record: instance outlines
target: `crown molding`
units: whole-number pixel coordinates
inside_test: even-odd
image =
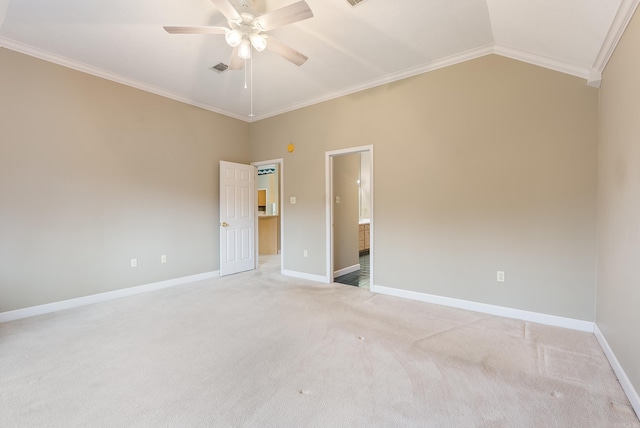
[[[380,78],[373,79],[357,85],[300,103],[292,104],[270,113],[253,118],[252,122],[264,119],[306,107],[376,87],[439,69],[485,56],[494,53],[494,49],[493,44],[491,44],[425,64],[418,67],[387,75]]]
[[[0,36],[0,46],[8,49],[47,61],[62,66],[128,86],[200,108],[247,122],[247,118],[225,110],[213,108],[213,107],[184,97],[169,91],[119,75],[115,73],[52,53]]]
[[[492,54],[498,55],[585,79],[589,86],[599,87],[602,79],[602,73],[616,46],[639,4],[640,0],[622,0],[622,2],[593,67],[589,68],[579,66],[541,55],[497,44],[490,44],[413,68],[374,79],[334,92],[299,103],[294,103],[260,116],[248,117],[192,100],[172,92],[141,82],[108,71],[55,54],[0,36],[0,46],[15,51],[85,73],[181,102],[226,116],[250,123],[348,95],[376,87]],[[0,6],[0,26],[5,12]]]
[[[506,57],[531,64],[574,76],[585,79],[589,77],[589,72],[587,68],[578,66],[541,55],[501,45],[494,45],[494,53]]]
[[[637,8],[640,0],[622,0],[608,33],[592,67],[595,73],[599,73],[600,81],[606,66]],[[599,88],[599,80],[598,85]]]
[[[589,69],[589,75],[587,81],[588,86],[599,88],[601,84],[602,78],[602,72],[593,68]]]

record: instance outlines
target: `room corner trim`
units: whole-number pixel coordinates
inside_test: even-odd
[[[602,73],[598,70],[594,69],[590,69],[589,72],[589,76],[587,80],[587,84],[591,87],[598,88],[601,86],[602,77]]]
[[[575,330],[593,333],[594,329],[594,323],[587,321],[534,312],[458,299],[399,289],[392,288],[376,285],[374,288],[376,293],[411,299],[425,302],[483,313],[504,317],[516,319]]]
[[[635,412],[640,418],[640,397],[638,393],[635,389],[605,338],[598,326],[594,323],[594,334],[607,358],[615,373]]]
[[[325,283],[329,283],[329,279],[325,276],[306,273],[302,272],[287,270],[282,269],[282,275],[302,279],[318,282]]]
[[[613,20],[612,24],[594,63],[592,68],[602,73],[606,67],[606,66],[629,23],[640,1],[640,0],[623,0]]]
[[[9,311],[0,313],[0,323],[12,321],[25,318],[79,307],[115,299],[153,291],[161,289],[194,282],[213,278],[219,276],[219,271],[212,271],[204,273],[183,277],[137,286],[106,292],[91,295],[67,300]]]

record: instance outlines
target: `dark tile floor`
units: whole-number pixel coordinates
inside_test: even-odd
[[[334,278],[334,282],[349,285],[357,286],[366,288],[370,288],[370,276],[369,253],[365,254],[361,254],[359,262],[360,264],[360,270],[338,277]]]

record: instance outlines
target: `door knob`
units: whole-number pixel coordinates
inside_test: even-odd
[[[229,225],[229,224],[225,222],[221,222],[221,226],[224,227],[228,227]]]

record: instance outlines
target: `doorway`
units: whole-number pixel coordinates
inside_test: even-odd
[[[284,213],[282,201],[284,177],[283,158],[254,162],[250,165],[256,166],[257,174],[256,196],[257,204],[256,227],[257,232],[256,257],[258,268],[270,268],[279,269],[282,273],[282,236]]]
[[[332,284],[337,278],[342,283],[366,287],[373,291],[375,287],[373,271],[375,249],[374,245],[373,184],[373,145],[327,152],[325,157],[326,177],[326,204],[327,268],[327,277]]]

